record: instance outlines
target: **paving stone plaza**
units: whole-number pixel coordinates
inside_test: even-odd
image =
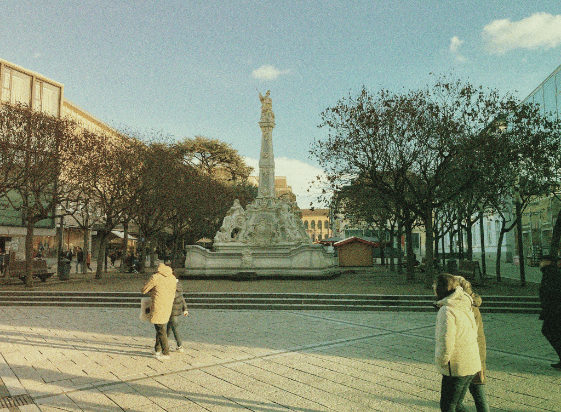
[[[193,310],[180,324],[186,347],[185,353],[172,352],[170,360],[156,360],[151,352],[155,334],[152,325],[138,321],[138,309],[38,307],[0,307],[0,411],[50,412],[61,411],[260,411],[289,411],[308,412],[331,411],[438,411],[440,377],[433,366],[435,313],[393,312],[278,311]],[[556,357],[540,332],[541,323],[534,314],[484,314],[488,346],[488,380],[487,391],[493,412],[561,411],[561,372],[549,367]],[[476,411],[468,393],[468,410]]]

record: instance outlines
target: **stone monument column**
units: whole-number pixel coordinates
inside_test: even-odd
[[[275,119],[272,107],[272,100],[270,96],[270,91],[267,91],[265,96],[259,95],[262,106],[261,111],[261,117],[259,123],[262,134],[261,148],[259,164],[259,175],[258,198],[275,198],[275,169],[273,150],[272,135],[272,131],[275,126],[274,119]]]

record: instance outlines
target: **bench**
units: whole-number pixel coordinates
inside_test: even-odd
[[[13,260],[9,262],[6,268],[5,275],[6,278],[19,278],[23,281],[25,281],[25,277],[26,263],[24,260]],[[47,261],[44,259],[32,259],[33,266],[32,270],[33,276],[39,278],[43,282],[44,282],[55,273],[53,272],[49,272],[47,265]]]
[[[460,260],[459,262],[457,275],[464,277],[467,280],[471,282],[475,281],[477,275],[480,279],[482,279],[482,274],[480,268],[479,261],[464,260]]]

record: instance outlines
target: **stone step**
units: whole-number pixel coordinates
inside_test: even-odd
[[[285,310],[322,310],[389,311],[436,311],[433,306],[434,298],[428,295],[390,295],[310,294],[296,293],[292,294],[272,293],[207,293],[184,293],[189,308],[212,309]],[[138,307],[142,294],[134,292],[65,292],[43,291],[0,291],[0,306],[58,306],[75,307],[79,306],[100,307]],[[486,296],[481,311],[485,313],[540,313],[540,308],[538,297],[498,296]]]

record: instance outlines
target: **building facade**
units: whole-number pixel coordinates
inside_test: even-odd
[[[64,85],[45,76],[0,58],[0,103],[7,102],[13,104],[20,103],[59,118],[70,118],[80,127],[96,133],[102,132],[116,135],[116,131],[106,124],[64,97]],[[53,219],[47,219],[38,223],[34,231],[34,252],[44,257],[55,257],[61,241],[64,249],[71,250],[79,246],[83,247],[84,234],[75,219],[70,216],[66,216],[62,219],[56,219],[53,215]],[[0,213],[0,253],[14,252],[17,259],[24,259],[26,229],[22,222],[21,214],[7,208],[1,208]]]
[[[530,203],[522,215],[522,234],[525,254],[527,258],[526,260],[529,265],[538,265],[538,261],[542,254],[549,254],[550,243],[556,218],[561,207],[559,200],[551,196],[546,198],[536,199]],[[524,100],[524,103],[534,103],[538,105],[541,111],[542,115],[548,116],[555,120],[561,119],[561,64]]]
[[[302,216],[301,218],[304,224],[306,231],[313,242],[316,242],[327,239],[333,236],[333,234],[330,223],[329,209],[301,209]]]

